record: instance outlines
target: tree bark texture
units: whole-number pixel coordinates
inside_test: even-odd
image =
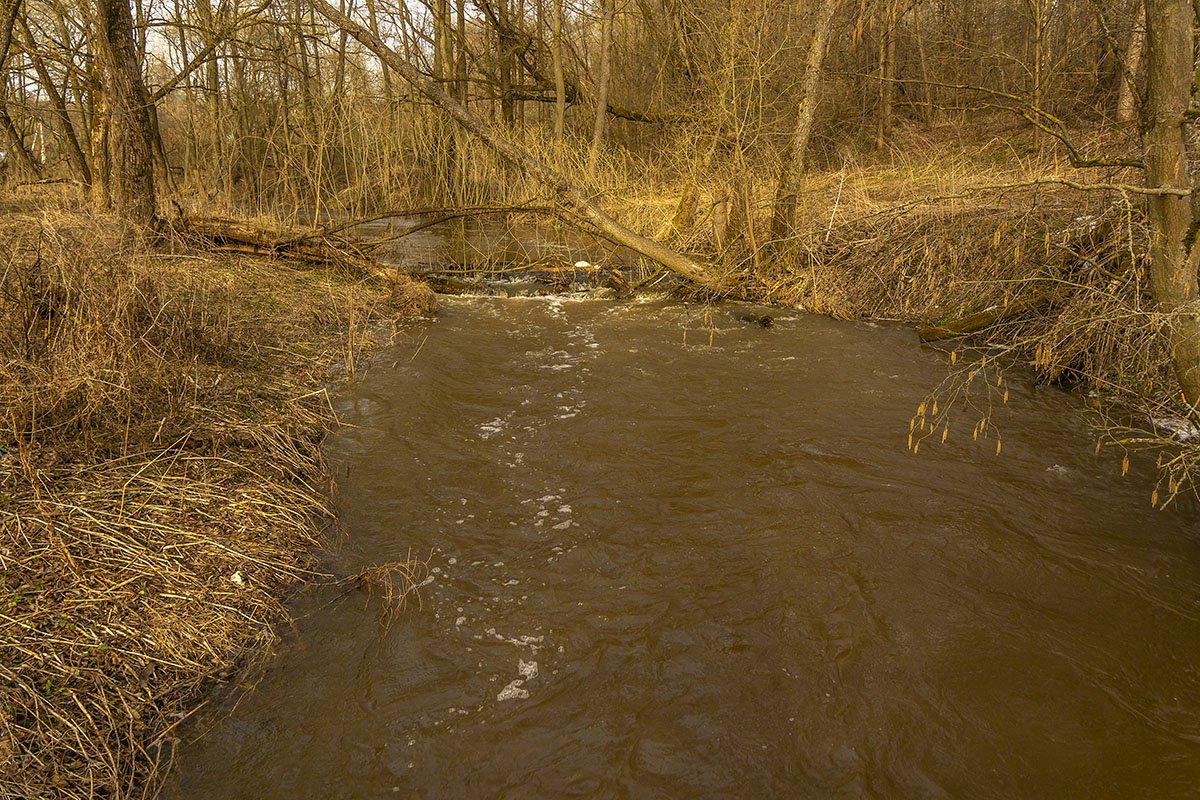
[[[1144,141],[1145,185],[1152,188],[1195,189],[1190,174],[1187,141],[1189,123],[1186,117],[1192,92],[1194,10],[1189,0],[1146,0],[1147,89],[1143,120],[1146,130]],[[1194,412],[1200,410],[1200,294],[1196,272],[1200,259],[1191,198],[1157,194],[1148,198],[1148,211],[1153,232],[1150,275],[1152,292],[1167,320],[1169,346],[1173,367],[1185,400]]]
[[[152,226],[157,220],[152,149],[152,130],[147,108],[148,94],[143,81],[132,28],[132,16],[127,0],[97,0],[94,9],[96,31],[95,42],[103,105],[99,109],[99,122],[103,128],[102,150],[107,162],[107,179],[96,199],[125,220],[140,226]]]

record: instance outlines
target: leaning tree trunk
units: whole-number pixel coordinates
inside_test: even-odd
[[[365,27],[350,19],[324,0],[311,0],[314,8],[332,23],[347,31],[362,45],[376,54],[417,91],[505,160],[517,167],[551,191],[561,205],[572,210],[611,240],[680,275],[718,292],[726,292],[730,288],[727,280],[713,274],[702,264],[624,226],[593,202],[587,194],[558,172],[518,145],[505,138],[478,117],[468,111],[406,60],[402,58]]]
[[[136,225],[150,227],[157,222],[151,121],[147,112],[148,94],[143,81],[133,33],[131,12],[127,0],[97,0],[94,8],[96,32],[94,41],[103,97],[102,118],[98,122],[104,126],[103,153],[107,161],[107,180],[102,183],[103,190],[93,195],[98,203],[111,209],[122,218]]]
[[[1196,189],[1190,176],[1187,140],[1189,124],[1186,117],[1192,94],[1193,44],[1193,8],[1189,0],[1146,0],[1146,23],[1147,93],[1143,110],[1145,183],[1147,187],[1184,190]],[[1172,364],[1185,400],[1194,412],[1200,411],[1200,289],[1197,270],[1200,263],[1200,242],[1193,232],[1197,224],[1191,198],[1168,194],[1150,196],[1148,206],[1153,235],[1150,254],[1152,292],[1166,318]]]
[[[775,197],[771,233],[772,241],[781,241],[789,235],[795,223],[797,183],[798,177],[802,170],[816,110],[819,100],[820,78],[833,19],[836,12],[838,0],[824,0],[810,44],[800,90],[800,98],[797,108],[795,125],[783,156]]]

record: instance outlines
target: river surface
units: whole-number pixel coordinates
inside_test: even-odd
[[[919,346],[912,331],[782,312],[769,330],[739,320],[745,306],[702,309],[664,302],[620,304],[590,300],[459,298],[445,300],[441,317],[389,351],[339,401],[346,427],[329,442],[347,534],[333,561],[339,572],[408,557],[427,559],[430,578],[391,627],[380,627],[380,597],[315,589],[296,602],[299,621],[256,691],[182,750],[170,796],[178,798],[280,798],[1195,798],[1200,792],[1200,542],[1194,510],[1153,511],[1144,472],[1121,479],[1118,459],[1096,455],[1076,398],[1012,376],[1009,405],[995,412],[1005,448],[971,440],[969,415],[944,445],[907,450],[908,424],[919,401],[948,373],[945,355]]]

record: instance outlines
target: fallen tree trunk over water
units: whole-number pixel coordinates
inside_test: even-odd
[[[1021,314],[1046,308],[1059,301],[1062,296],[1061,291],[1049,290],[1029,298],[1001,306],[995,306],[971,313],[940,325],[920,329],[918,333],[921,341],[928,342],[937,341],[964,336],[979,332]]]
[[[601,208],[566,177],[523,148],[507,139],[481,119],[470,112],[365,27],[323,0],[311,0],[312,8],[372,52],[441,110],[503,158],[549,189],[560,203],[578,214],[606,236],[652,261],[692,281],[721,294],[728,293],[732,283],[728,277],[714,274],[710,268],[624,226]]]

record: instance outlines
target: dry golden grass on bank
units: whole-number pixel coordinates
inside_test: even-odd
[[[278,262],[147,247],[124,232],[119,220],[81,215],[53,203],[0,217],[0,698],[0,798],[140,797],[151,795],[173,751],[173,728],[196,708],[212,678],[271,641],[287,587],[313,575],[312,547],[330,518],[320,443],[332,420],[324,385],[351,370],[358,356],[406,318],[430,311],[431,293],[402,279],[393,287],[329,269],[297,269]]]
[[[1001,381],[1004,365],[1029,365],[1042,380],[1079,389],[1093,397],[1099,438],[1106,446],[1151,452],[1161,465],[1159,486],[1146,492],[1159,506],[1195,489],[1200,467],[1200,440],[1180,440],[1188,410],[1181,401],[1165,344],[1166,322],[1149,292],[1148,233],[1138,195],[1116,191],[1080,191],[1045,180],[1063,177],[1083,183],[1112,181],[1112,176],[1080,174],[1059,163],[1037,160],[1029,142],[999,138],[980,144],[929,142],[864,162],[847,161],[839,170],[809,172],[801,181],[796,234],[783,243],[768,240],[774,186],[769,176],[745,175],[749,212],[734,240],[718,247],[719,202],[730,195],[731,174],[718,172],[703,181],[694,226],[678,235],[677,244],[742,272],[745,298],[847,319],[895,320],[924,327],[949,326],[974,318],[988,323],[945,346],[993,356],[987,369],[977,370],[971,358],[952,364],[947,382],[932,389],[928,407],[938,400],[944,412],[956,404],[1002,401],[1003,387],[991,399],[983,383]],[[671,217],[679,194],[651,197],[630,192],[617,202],[623,218],[637,220],[643,231],[661,226]]]
[[[1044,381],[1080,389],[1092,397],[1099,442],[1106,446],[1151,452],[1160,465],[1159,484],[1146,492],[1158,506],[1172,502],[1182,493],[1195,494],[1200,442],[1175,435],[1186,430],[1188,410],[1181,400],[1165,343],[1168,320],[1158,311],[1149,289],[1148,233],[1138,196],[1114,191],[1080,191],[1057,185],[1018,185],[1059,175],[1086,181],[1055,166],[1005,159],[1006,143],[956,155],[928,151],[892,170],[869,166],[809,177],[801,233],[762,279],[763,297],[838,317],[900,320],[922,327],[950,325],[976,317],[988,323],[946,346],[990,354],[994,360],[983,370],[975,358],[955,363],[945,384],[933,389],[925,405],[932,409],[939,400],[943,419],[955,404],[991,406],[1004,400],[1003,366],[1026,364]],[[927,433],[938,428],[931,419],[923,419]],[[980,415],[987,433],[988,413]]]

